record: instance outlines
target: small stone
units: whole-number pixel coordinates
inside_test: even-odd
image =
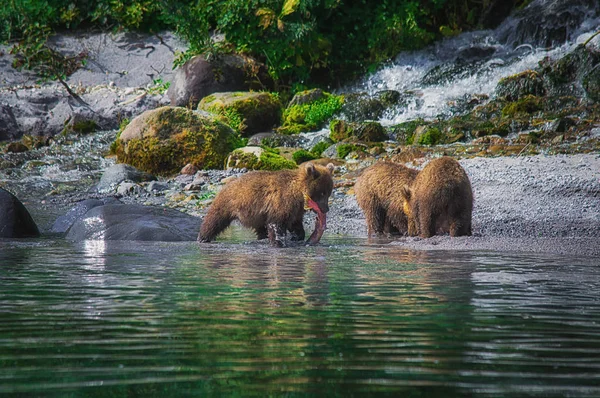
[[[169,187],[170,186],[166,183],[157,181],[151,181],[145,189],[149,192],[162,192],[168,189]]]
[[[130,182],[122,182],[117,188],[117,194],[119,194],[124,196],[139,195],[141,192],[141,187],[137,184]]]
[[[561,134],[553,138],[551,142],[554,144],[558,144],[563,142],[564,140],[564,135]]]
[[[192,164],[190,163],[189,163],[185,166],[183,167],[180,173],[181,174],[189,175],[193,175],[197,173],[198,172],[198,168]]]

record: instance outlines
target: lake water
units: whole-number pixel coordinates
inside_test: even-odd
[[[485,252],[408,251],[395,245],[371,244],[361,239],[324,240],[319,247],[273,249],[264,244],[237,239],[208,245],[93,241],[74,243],[57,240],[0,242],[0,395],[81,397],[108,396],[300,396],[315,395],[349,397],[377,394],[407,397],[510,396],[600,396],[600,269],[598,259]]]

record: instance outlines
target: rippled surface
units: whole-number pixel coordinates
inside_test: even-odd
[[[24,242],[0,242],[0,394],[24,396],[156,396],[287,395],[363,396],[374,392],[406,397],[417,396],[600,396],[600,267],[597,259],[548,257],[491,253],[410,252],[397,247],[325,240],[323,247],[272,249],[262,244],[234,242],[206,245],[85,242],[78,245],[60,241]]]

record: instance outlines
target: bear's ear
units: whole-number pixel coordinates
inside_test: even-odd
[[[400,192],[401,196],[407,201],[410,199],[411,195],[411,190],[409,186],[407,185],[403,185],[405,186],[401,187]]]
[[[335,167],[333,163],[328,163],[326,167],[330,174],[334,174],[333,173],[335,169]]]
[[[310,163],[306,163],[305,168],[306,175],[309,177],[315,178],[316,179],[319,175],[318,171],[315,168],[314,164],[309,162]]]

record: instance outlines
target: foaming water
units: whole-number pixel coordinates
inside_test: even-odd
[[[18,395],[93,396],[136,395],[150,396],[259,395],[362,395],[374,393],[395,393],[434,396],[596,396],[600,395],[600,270],[595,259],[471,252],[467,253],[411,251],[383,243],[372,245],[363,240],[325,239],[322,246],[273,249],[264,244],[235,239],[208,245],[87,241],[75,244],[62,241],[0,242],[0,393]]]
[[[393,62],[356,84],[344,89],[343,92],[365,91],[372,95],[381,90],[395,90],[407,94],[406,103],[383,116],[380,121],[383,125],[391,125],[420,118],[431,119],[438,117],[446,117],[456,113],[457,103],[471,101],[476,95],[480,101],[482,96],[492,97],[497,84],[501,79],[538,66],[539,61],[546,57],[556,59],[571,51],[578,45],[584,42],[596,31],[600,20],[591,14],[580,26],[569,33],[571,40],[562,45],[546,48],[527,43],[518,44],[513,41],[517,39],[508,33],[516,29],[517,20],[509,18],[496,30],[469,32],[442,41],[424,50],[399,54]]]

